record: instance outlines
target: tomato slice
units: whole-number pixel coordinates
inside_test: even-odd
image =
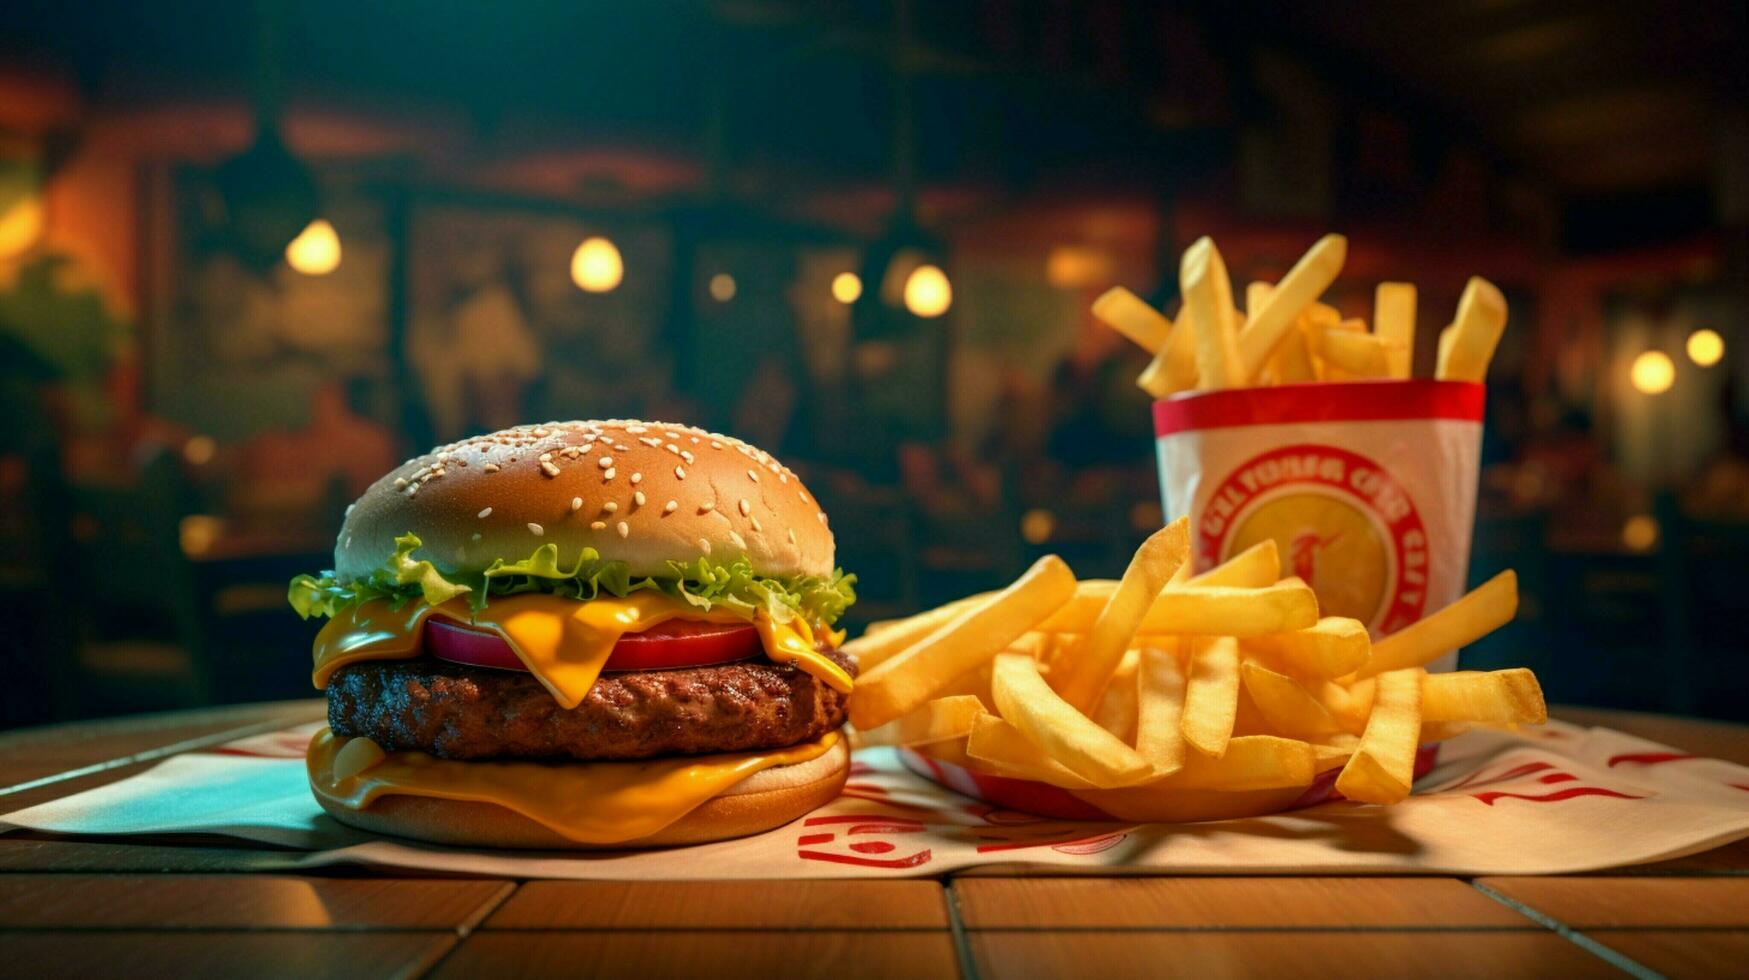
[[[672,618],[640,632],[623,634],[611,653],[603,670],[616,671],[658,670],[711,665],[749,659],[763,651],[755,626],[744,623],[722,624]],[[425,625],[425,647],[433,657],[457,663],[498,669],[527,671],[513,649],[498,634],[434,616]]]

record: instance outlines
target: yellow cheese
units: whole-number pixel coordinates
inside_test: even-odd
[[[624,598],[604,596],[588,601],[536,593],[494,597],[479,613],[473,613],[464,599],[457,598],[436,608],[419,602],[394,612],[386,601],[376,600],[355,605],[335,616],[319,633],[313,646],[313,683],[323,689],[334,671],[356,661],[412,658],[421,654],[424,621],[434,613],[497,633],[563,708],[575,708],[593,685],[620,637],[675,618],[721,623],[742,623],[746,619],[720,607],[705,611],[655,592],[636,592]],[[843,693],[851,691],[852,679],[829,658],[815,651],[812,630],[799,617],[786,624],[776,623],[762,613],[754,619],[768,655],[778,663],[791,663]]]
[[[765,769],[810,761],[830,751],[840,736],[835,730],[812,742],[777,750],[692,757],[670,757],[645,761],[557,764],[505,761],[450,761],[419,752],[392,752],[370,767],[342,779],[334,776],[336,757],[351,741],[323,728],[312,740],[306,759],[311,787],[319,797],[350,809],[364,809],[382,795],[405,795],[496,804],[519,813],[574,841],[595,844],[611,844],[652,835],[747,777]]]

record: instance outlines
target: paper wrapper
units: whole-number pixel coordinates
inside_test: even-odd
[[[1475,383],[1419,380],[1308,384],[1187,394],[1155,403],[1156,444],[1164,513],[1168,520],[1190,516],[1195,566],[1202,571],[1269,537],[1278,543],[1285,573],[1300,576],[1316,590],[1323,614],[1355,618],[1367,623],[1375,638],[1389,634],[1454,601],[1464,593],[1477,490],[1484,388]],[[1450,669],[1455,658],[1447,656],[1430,669]]]
[[[672,880],[927,876],[970,870],[1105,874],[1282,873],[1538,874],[1589,871],[1683,856],[1749,836],[1749,768],[1687,755],[1616,732],[1555,724],[1528,734],[1472,733],[1444,744],[1438,767],[1417,783],[1417,794],[1391,808],[1340,802],[1268,816],[1180,825],[1065,822],[1041,819],[969,800],[907,771],[890,748],[861,751],[841,799],[787,826],[753,838],[677,849],[611,854],[475,851],[380,838],[340,825],[320,810],[308,790],[302,754],[315,725],[243,740],[214,751],[181,754],[133,778],[0,817],[0,826],[79,835],[214,834],[297,849],[262,853],[247,868],[281,870],[338,864],[523,878]]]

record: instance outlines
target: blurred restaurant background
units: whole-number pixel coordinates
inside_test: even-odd
[[[1147,355],[1090,317],[1091,299],[1118,284],[1175,313],[1177,256],[1196,236],[1213,235],[1238,281],[1276,278],[1326,230],[1349,236],[1349,262],[1327,301],[1366,318],[1381,279],[1420,285],[1417,376],[1431,375],[1434,337],[1474,273],[1501,285],[1512,306],[1508,331],[1492,367],[1473,581],[1516,566],[1525,596],[1520,621],[1464,654],[1470,666],[1531,665],[1554,701],[1731,717],[1749,715],[1749,394],[1749,96],[1743,4],[1546,0],[1156,4],[1131,0],[724,0],[670,3],[289,2],[74,4],[14,0],[0,32],[0,727],[199,704],[307,696],[311,636],[284,601],[290,576],[327,567],[344,506],[382,472],[433,443],[522,421],[602,417],[671,419],[738,434],[795,466],[832,515],[842,564],[860,577],[853,627],[1006,582],[1040,552],[1060,552],[1082,576],[1112,576],[1161,517],[1148,399],[1133,382]]]

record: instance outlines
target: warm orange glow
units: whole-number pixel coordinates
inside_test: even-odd
[[[621,284],[624,273],[623,259],[619,250],[608,238],[596,236],[584,240],[573,253],[571,264],[571,277],[577,286],[587,292],[602,293],[611,291]]]
[[[1631,550],[1642,552],[1650,550],[1658,542],[1660,527],[1655,518],[1646,514],[1639,514],[1631,517],[1624,523],[1621,534],[1623,544]]]
[[[45,211],[42,198],[32,195],[16,202],[0,216],[0,259],[11,258],[22,254],[37,243],[44,231]]]
[[[906,281],[903,293],[905,305],[910,312],[919,317],[930,318],[941,316],[950,308],[952,301],[952,291],[950,282],[943,270],[933,264],[923,264],[912,271]]]
[[[212,460],[216,452],[216,442],[212,437],[204,435],[191,436],[183,445],[183,456],[188,463],[198,466],[206,464]]]
[[[1643,394],[1652,395],[1660,394],[1670,389],[1675,381],[1675,367],[1670,357],[1662,352],[1653,350],[1644,352],[1637,356],[1630,367],[1630,379],[1635,389]]]
[[[341,242],[332,224],[323,218],[311,222],[286,248],[285,255],[287,263],[295,270],[305,275],[320,276],[333,272],[341,263],[342,255]]]
[[[1051,249],[1046,258],[1046,279],[1053,287],[1064,289],[1087,288],[1107,284],[1115,276],[1111,256],[1104,251],[1080,245],[1062,245]]]
[[[1689,357],[1697,366],[1709,367],[1719,362],[1724,354],[1724,340],[1715,330],[1702,328],[1691,333],[1686,342],[1686,350]]]
[[[208,552],[224,530],[224,519],[211,515],[194,514],[183,517],[179,524],[179,543],[185,555],[198,556]]]
[[[841,272],[832,280],[831,291],[834,298],[841,303],[848,305],[854,303],[861,295],[863,287],[861,279],[854,272]]]
[[[1056,528],[1056,519],[1050,511],[1042,509],[1034,509],[1028,511],[1023,515],[1020,528],[1022,536],[1029,544],[1042,544],[1049,540]]]
[[[713,299],[724,304],[733,299],[737,291],[737,285],[734,277],[726,273],[719,273],[711,277],[708,284],[708,290]]]

